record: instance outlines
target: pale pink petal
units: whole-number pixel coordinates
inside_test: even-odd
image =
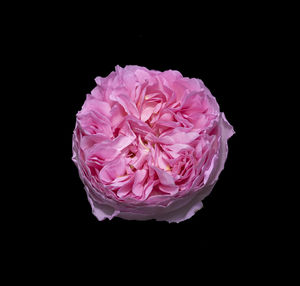
[[[88,112],[90,113],[79,112],[77,116],[77,122],[79,123],[80,127],[87,135],[96,134],[102,134],[108,137],[108,138],[112,137],[112,133],[111,126],[109,119],[105,116],[101,114],[97,113],[93,111]]]
[[[154,107],[148,106],[150,107],[145,107],[147,108],[143,109],[141,116],[141,120],[145,122],[146,121],[150,118],[154,111]]]
[[[106,183],[110,183],[113,181],[117,178],[124,175],[125,171],[125,162],[123,158],[121,157],[119,157],[113,161],[110,162],[103,167],[99,174],[99,177],[102,182],[108,184]]]
[[[135,141],[136,137],[135,133],[134,133],[129,124],[126,120],[122,125],[120,129],[119,128],[118,136],[114,139],[113,140],[111,144],[116,150],[120,151],[124,149],[128,146]]]
[[[228,150],[228,145],[227,141],[235,132],[233,128],[229,123],[226,118],[224,113],[221,113],[220,117],[221,121],[220,123],[221,137],[221,141],[219,153],[215,156],[213,162],[211,166],[211,171],[210,169],[207,173],[208,178],[207,179],[207,184],[214,184],[217,180],[221,172],[224,168],[225,163],[227,158]]]
[[[111,111],[111,124],[113,128],[117,127],[124,119],[125,115],[126,117],[126,113],[125,111],[120,104],[116,103],[112,106]]]
[[[100,113],[108,117],[110,117],[110,112],[111,108],[109,104],[107,102],[103,101],[100,100],[90,95],[87,95],[87,98],[82,108],[82,111],[86,112],[93,111]]]
[[[85,154],[86,152],[86,157],[89,158],[95,156],[103,160],[110,161],[116,158],[119,154],[118,150],[117,150],[111,146],[111,142],[109,141],[103,141],[103,142],[95,144],[90,148],[86,149]]]
[[[184,221],[192,217],[199,210],[203,207],[202,199],[203,199],[201,195],[197,196],[199,197],[191,197],[191,199],[184,205],[172,211],[168,212],[166,212],[158,217],[157,220],[160,221],[167,221],[170,223],[174,222],[177,223]]]
[[[175,185],[170,186],[168,185],[159,185],[159,189],[163,192],[173,195],[176,195],[174,194],[178,193],[179,187]]]
[[[145,96],[147,87],[147,82],[146,82],[142,84],[137,84],[137,86],[132,90],[131,91],[130,96],[135,103],[139,111],[144,101]]]
[[[149,125],[142,121],[132,116],[128,116],[124,119],[127,120],[128,120],[133,131],[137,134],[139,134],[145,136],[150,133],[152,132],[152,130]]]
[[[164,104],[162,102],[159,102],[159,104],[158,102],[153,110],[153,113],[158,113]]]
[[[99,99],[101,101],[105,101],[105,93],[103,89],[104,88],[99,87],[101,86],[97,86],[91,91],[91,95],[95,98]]]
[[[132,188],[132,192],[137,196],[141,196],[144,190],[144,186],[143,185],[146,178],[147,171],[145,170],[138,170],[135,172],[135,176],[134,183]]]
[[[201,136],[197,143],[195,150],[195,156],[197,159],[201,158],[202,155],[206,152],[208,147],[209,147],[210,143],[213,138],[209,138],[208,136]]]
[[[156,172],[161,183],[161,184],[166,185],[173,186],[175,185],[174,178],[169,174],[167,172],[160,169],[156,167],[154,167],[154,169]]]
[[[134,90],[137,84],[136,76],[135,76],[134,72],[124,72],[124,70],[123,70],[121,75],[124,83],[128,90],[130,91]]]
[[[121,135],[120,135],[112,141],[112,147],[119,151],[123,150],[124,149],[128,146],[133,142],[135,138],[133,137]]]
[[[98,143],[100,143],[104,141],[107,141],[107,137],[101,134],[94,134],[92,135],[87,135],[82,138],[80,144],[81,149],[84,150],[85,150],[92,147],[94,145]]]
[[[186,152],[193,152],[194,148],[187,144],[175,144],[171,145],[165,145],[163,148],[167,154],[169,154],[172,158],[176,158],[185,151]]]
[[[176,129],[166,134],[162,134],[159,138],[160,142],[166,144],[188,144],[192,142],[197,138],[199,137],[199,133],[197,132],[185,132],[179,131]]]
[[[92,207],[92,212],[96,218],[100,221],[107,219],[111,220],[113,217],[117,216],[120,212],[120,211],[115,209],[112,207],[108,205],[102,204],[96,204],[96,203],[89,200]]]
[[[155,167],[156,165],[159,169],[166,170],[170,170],[170,166],[168,160],[169,159],[166,153],[164,152],[156,145],[155,148],[155,152],[154,157]]]
[[[142,199],[142,200],[146,200],[148,198],[152,191],[153,190],[154,182],[153,180],[148,180],[148,181],[145,186],[144,189],[144,193]]]
[[[181,110],[182,111],[190,112],[195,111],[201,113],[202,113],[208,110],[209,106],[208,105],[207,99],[205,97],[203,93],[199,92],[190,92],[192,93],[188,93],[184,96],[182,105]]]
[[[139,69],[135,71],[135,73],[137,80],[141,83],[145,83],[143,82],[147,81],[149,82],[153,80],[152,76],[147,71],[142,69]]]
[[[120,188],[117,192],[118,197],[123,198],[129,194],[132,190],[132,186],[133,186],[134,179],[133,175],[130,180],[124,185],[121,187]]]
[[[139,118],[139,112],[135,104],[129,96],[123,93],[112,92],[110,96],[110,99],[113,101],[117,102],[122,105],[122,106],[127,113],[127,114],[132,115],[138,118]]]
[[[126,185],[121,187],[117,192],[118,197],[122,198],[129,194],[131,190],[132,187],[128,184]]]
[[[192,130],[194,127],[194,125],[186,118],[184,118],[182,114],[180,113],[182,112],[177,112],[175,116],[174,116],[177,121],[181,123],[184,128]]]
[[[174,82],[180,78],[182,78],[182,74],[180,72],[172,70],[167,70],[169,71],[165,71],[160,75],[166,79],[169,84],[173,84]]]
[[[134,159],[132,160],[131,164],[135,169],[139,169],[143,167],[143,166],[147,161],[149,155],[149,151],[145,150],[139,150],[136,155]]]
[[[155,126],[161,126],[173,128],[176,128],[180,126],[180,123],[178,122],[163,120],[158,120],[157,122],[156,120]]]

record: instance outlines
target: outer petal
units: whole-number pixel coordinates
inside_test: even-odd
[[[102,221],[107,218],[110,220],[114,217],[118,215],[121,212],[106,204],[102,204],[98,203],[91,199],[87,191],[87,194],[88,200],[92,208],[92,212],[99,221]]]
[[[197,196],[199,197],[194,198],[188,203],[182,207],[180,208],[165,214],[163,214],[156,219],[159,221],[168,221],[169,223],[174,222],[178,223],[188,219],[192,217],[195,213],[203,207],[202,199],[201,196]]]
[[[108,117],[110,116],[110,112],[111,108],[109,104],[107,102],[99,100],[99,99],[91,95],[87,95],[87,98],[82,108],[82,113],[86,113],[91,111],[95,111],[104,115]]]
[[[220,126],[221,136],[220,141],[221,139],[219,153],[217,154],[213,160],[211,167],[211,173],[209,169],[208,173],[210,174],[208,179],[207,181],[207,185],[209,185],[214,184],[217,180],[221,172],[224,168],[225,163],[227,158],[228,150],[228,145],[227,141],[235,132],[233,128],[226,119],[224,113],[220,113]]]
[[[188,219],[194,215],[196,211],[200,210],[203,206],[202,201],[206,194],[207,194],[212,190],[213,186],[207,186],[199,192],[193,192],[186,196],[172,201],[172,203],[167,206],[153,206],[146,207],[146,206],[126,211],[121,211],[117,216],[124,219],[135,220],[145,220],[154,219],[158,221],[168,221],[169,223],[174,222],[178,223]]]

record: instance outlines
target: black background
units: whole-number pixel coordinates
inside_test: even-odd
[[[261,230],[269,227],[266,221],[258,214],[260,210],[260,195],[264,182],[254,178],[266,167],[262,164],[257,165],[257,160],[265,150],[264,143],[259,140],[260,132],[258,128],[260,115],[265,111],[260,107],[267,97],[259,88],[261,81],[265,80],[265,66],[269,59],[269,39],[274,31],[270,25],[264,25],[264,13],[257,9],[252,15],[250,7],[227,8],[226,13],[222,8],[206,10],[191,6],[179,7],[163,10],[154,5],[154,12],[145,13],[145,7],[139,7],[139,12],[124,10],[118,5],[118,13],[113,9],[91,7],[87,10],[75,5],[71,7],[40,8],[40,12],[20,24],[9,36],[17,39],[12,48],[16,62],[12,68],[27,79],[22,82],[22,77],[17,77],[20,90],[25,90],[27,95],[20,94],[25,104],[31,106],[30,112],[26,112],[22,123],[26,126],[24,140],[28,147],[24,153],[23,161],[30,162],[31,168],[21,167],[30,173],[21,182],[30,192],[20,192],[19,201],[26,200],[26,212],[17,212],[16,227],[22,226],[30,239],[37,243],[43,242],[46,249],[66,249],[71,253],[94,251],[98,254],[117,249],[122,257],[141,252],[143,258],[145,252],[157,260],[162,255],[175,263],[177,254],[201,256],[202,250],[211,250],[218,246],[233,252],[248,251],[261,237]],[[105,77],[118,65],[123,67],[130,64],[144,66],[150,69],[162,70],[172,69],[180,71],[184,76],[200,78],[212,92],[236,133],[229,141],[229,152],[226,164],[213,191],[203,202],[204,207],[190,219],[179,224],[153,221],[128,221],[116,218],[99,222],[93,215],[75,165],[72,161],[72,133],[75,126],[75,117],[84,102],[86,96],[95,86],[94,77],[99,76]],[[259,98],[261,103],[259,107],[254,97]]]
[[[285,207],[297,212],[297,208],[289,207],[295,188],[286,187],[288,181],[295,182],[296,177],[284,176],[284,172],[290,172],[291,165],[278,163],[284,158],[294,158],[295,127],[291,133],[287,131],[293,114],[294,94],[287,91],[289,84],[295,82],[288,72],[292,71],[297,77],[296,57],[291,53],[296,46],[297,10],[286,3],[241,3],[213,1],[183,2],[152,1],[135,3],[126,1],[99,1],[93,4],[74,1],[27,3],[10,2],[3,5],[1,21],[1,94],[2,110],[1,140],[4,145],[1,155],[8,161],[2,161],[1,221],[0,225],[5,267],[12,269],[9,279],[24,279],[60,282],[64,276],[67,283],[80,277],[96,279],[96,283],[113,283],[120,279],[130,283],[170,283],[173,279],[185,285],[202,282],[205,278],[244,285],[246,281],[254,282],[285,275],[283,269],[291,259],[279,255],[296,253],[296,247],[288,252],[292,236],[288,234],[290,219],[285,218]],[[72,160],[72,137],[76,114],[81,108],[86,96],[95,86],[94,77],[108,75],[118,65],[123,66],[131,64],[144,66],[150,69],[162,70],[172,69],[180,71],[184,76],[200,78],[211,91],[236,133],[229,141],[229,153],[225,166],[213,191],[203,202],[204,206],[190,219],[179,224],[153,221],[128,221],[116,218],[99,222],[93,215],[77,170]],[[285,74],[288,78],[287,85],[283,80]],[[286,141],[288,148],[283,147],[282,141]]]
[[[250,200],[244,172],[249,153],[245,155],[245,140],[247,136],[245,117],[245,107],[247,103],[245,92],[247,81],[244,71],[249,59],[245,59],[247,51],[243,49],[246,44],[238,34],[233,35],[225,31],[208,38],[200,32],[200,25],[197,33],[197,29],[179,30],[157,34],[156,30],[146,27],[137,30],[125,27],[126,31],[114,31],[110,29],[108,33],[100,34],[98,40],[93,37],[89,39],[73,37],[63,42],[65,46],[58,50],[59,58],[57,70],[52,79],[58,84],[54,96],[57,102],[54,113],[60,116],[51,123],[56,125],[55,130],[59,130],[56,140],[58,152],[53,159],[57,161],[57,168],[55,174],[59,182],[55,191],[55,215],[49,220],[55,224],[78,227],[89,227],[98,234],[105,233],[109,236],[123,236],[124,231],[129,236],[137,236],[141,238],[140,244],[144,239],[159,242],[158,236],[169,241],[177,242],[182,241],[188,245],[198,242],[201,246],[208,244],[212,239],[223,240],[244,236],[251,223],[247,208]],[[184,76],[201,78],[216,98],[227,118],[234,127],[236,133],[229,141],[229,156],[225,167],[216,186],[211,194],[204,202],[204,208],[189,220],[178,224],[169,224],[165,222],[145,221],[147,222],[127,221],[117,218],[100,222],[93,216],[75,166],[71,160],[71,138],[75,122],[75,116],[85,100],[85,95],[91,91],[95,85],[94,78],[99,75],[106,76],[118,65],[123,66],[133,64],[144,66],[150,69],[163,70],[172,69],[179,70]]]

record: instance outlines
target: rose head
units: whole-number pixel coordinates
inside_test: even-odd
[[[80,177],[83,182],[94,215],[100,220],[117,216],[125,219],[144,220],[153,219],[171,222],[179,222],[189,218],[202,207],[202,200],[210,193],[222,170],[227,156],[227,141],[234,133],[232,126],[228,123],[211,93],[199,79],[183,77],[179,72],[170,70],[163,72],[150,70],[137,66],[128,66],[124,68],[118,67],[106,78],[96,77],[97,85],[87,97],[82,109],[77,115],[76,125],[73,135],[73,160],[78,168]]]

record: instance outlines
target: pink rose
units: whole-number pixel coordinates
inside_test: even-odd
[[[80,177],[83,182],[94,215],[100,220],[117,216],[125,219],[144,220],[153,219],[171,222],[180,222],[193,216],[202,206],[202,200],[211,192],[225,163],[228,151],[227,141],[234,133],[233,129],[226,119],[224,113],[220,113],[218,104],[201,80],[193,78],[185,78],[177,71],[170,70],[163,72],[156,71],[137,66],[128,66],[124,68],[118,67],[106,78],[96,77],[97,85],[87,97],[82,109],[77,115],[76,126],[73,135],[73,161],[77,165]]]

